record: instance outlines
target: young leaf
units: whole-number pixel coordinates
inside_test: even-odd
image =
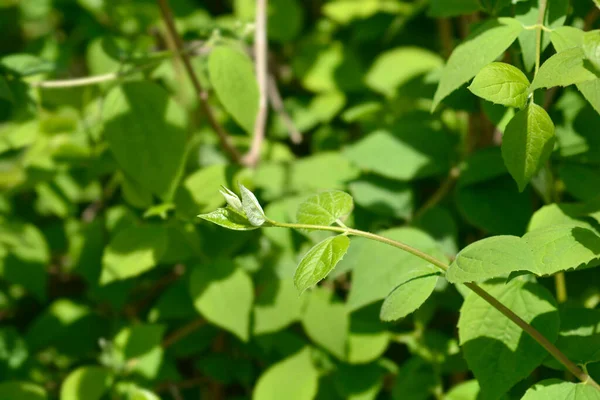
[[[418,309],[429,297],[435,288],[439,277],[438,270],[437,272],[433,266],[428,274],[418,268],[412,273],[406,276],[406,281],[398,285],[385,299],[380,312],[380,318],[384,321],[393,321],[403,318]]]
[[[83,366],[70,373],[64,381],[61,387],[60,396],[60,400],[99,400],[110,387],[111,381],[111,372],[106,368],[99,366]]]
[[[251,224],[258,227],[264,224],[266,217],[262,208],[260,204],[255,196],[251,191],[241,184],[238,185],[240,189],[242,206],[248,220]]]
[[[532,252],[536,264],[534,272],[539,275],[549,275],[557,272],[575,268],[582,264],[588,263],[600,257],[600,237],[590,230],[573,224],[559,224],[536,230],[526,233],[523,237],[523,241],[528,245]]]
[[[258,110],[258,101],[259,95],[252,62],[243,52],[227,46],[218,46],[211,50],[208,61],[208,70],[211,83],[221,104],[239,125],[251,135],[254,130],[254,123]]]
[[[584,34],[583,41],[583,49],[586,57],[588,61],[592,64],[596,71],[596,73],[600,73],[600,30],[593,30]]]
[[[226,187],[222,187],[220,191],[229,206],[235,211],[241,214],[243,214],[244,213],[242,203],[238,196],[232,191]]]
[[[231,209],[227,208],[220,208],[212,212],[198,215],[198,217],[205,220],[228,229],[243,231],[257,229],[260,227],[251,224],[246,217]]]
[[[548,379],[538,383],[529,389],[521,399],[522,400],[600,400],[600,391],[592,386],[582,383],[565,382],[557,379]]]
[[[350,242],[349,238],[343,234],[338,236],[330,237],[317,244],[307,252],[300,262],[296,270],[294,277],[294,282],[297,289],[302,293],[307,289],[317,284],[320,280],[324,279],[342,258],[348,249]]]
[[[545,110],[532,102],[524,109],[519,111],[508,124],[505,131],[502,144],[502,155],[507,168],[513,178],[517,182],[520,192],[524,190],[528,182],[546,161],[549,157],[553,149],[555,139],[554,132],[554,124]]]
[[[531,271],[535,268],[535,262],[531,250],[521,238],[514,236],[503,236],[494,236],[480,240],[469,245],[459,252],[446,274],[446,279],[452,283],[477,282],[482,282],[488,279],[510,274],[511,272],[524,270]]]
[[[316,225],[323,225],[328,226],[338,219],[347,215],[352,211],[353,205],[353,200],[351,196],[344,192],[335,190],[321,193],[312,196],[299,205],[297,212],[297,223]]]
[[[552,56],[542,64],[531,85],[530,92],[540,88],[548,88],[556,86],[566,86],[597,79],[596,74],[585,66],[584,62],[585,58],[585,54],[583,49],[579,47],[575,47],[560,52]]]
[[[255,400],[306,400],[315,398],[318,388],[318,381],[319,377],[318,372],[311,359],[311,349],[308,346],[297,353],[269,367],[259,378],[254,388],[252,398]]]
[[[476,75],[483,67],[492,62],[511,45],[523,29],[522,24],[517,20],[510,18],[491,19],[470,35],[463,43],[456,47],[443,70],[439,85],[435,93],[431,109],[434,110],[444,98]],[[474,53],[478,57],[473,57]]]
[[[459,321],[459,337],[465,359],[480,384],[483,398],[490,397],[498,398],[515,384],[527,376],[549,355],[540,345],[502,314],[477,295],[470,293],[466,298],[461,309]],[[503,281],[498,283],[482,284],[481,287],[524,320],[532,325],[552,343],[558,337],[559,317],[555,301],[549,291],[539,284],[514,279],[508,282]]]
[[[231,332],[244,341],[248,341],[249,335],[250,317],[254,295],[252,280],[244,270],[237,267],[232,261],[224,260],[210,264],[198,265],[192,272],[190,279],[190,292],[196,309],[209,321]]]
[[[525,104],[527,100],[528,94],[529,81],[523,72],[512,65],[500,62],[494,62],[483,68],[475,77],[469,88],[474,94],[488,101],[510,107],[522,108]]]

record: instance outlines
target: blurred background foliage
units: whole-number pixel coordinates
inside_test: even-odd
[[[575,89],[549,90],[543,102],[554,120],[558,141],[550,167],[520,194],[501,158],[498,139],[514,111],[478,99],[464,87],[452,94],[434,114],[429,112],[441,68],[454,47],[488,16],[525,15],[536,0],[269,0],[268,17],[270,106],[266,137],[256,169],[239,165],[220,145],[170,37],[155,0],[0,0],[0,400],[74,399],[346,399],[475,399],[479,390],[459,351],[455,328],[463,296],[444,282],[416,313],[396,323],[383,323],[378,319],[380,303],[391,287],[387,271],[414,261],[410,256],[380,257],[381,245],[358,241],[322,286],[299,296],[291,280],[298,259],[325,234],[272,230],[236,233],[201,222],[195,216],[224,204],[218,189],[244,183],[258,194],[270,218],[292,221],[297,203],[314,191],[337,188],[352,193],[356,205],[349,224],[368,231],[384,230],[422,249],[429,249],[450,260],[467,244],[491,234],[524,234],[534,212],[549,201],[544,174],[554,175],[559,183],[559,200],[593,205],[600,194],[600,117]],[[257,102],[252,57],[255,5],[253,0],[170,0],[176,25],[217,120],[242,154],[250,146]],[[568,275],[569,302],[594,309],[600,301],[597,272],[585,270]],[[588,30],[599,27],[598,10],[591,1],[558,2],[565,6],[566,24]],[[515,42],[504,58],[528,72],[532,65]],[[507,398],[519,398],[531,382],[526,380],[512,389]],[[549,366],[538,368],[537,377],[562,376]],[[600,380],[600,364],[588,364],[588,371]],[[560,218],[560,205],[541,209]],[[553,290],[552,280],[539,280]]]

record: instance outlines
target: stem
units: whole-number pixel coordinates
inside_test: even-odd
[[[424,204],[423,206],[416,211],[411,219],[415,220],[422,216],[427,210],[433,207],[439,203],[451,190],[459,177],[461,171],[459,167],[455,165],[450,171],[447,177],[438,188]]]
[[[539,0],[539,6],[538,17],[536,27],[536,54],[534,76],[535,76],[539,70],[541,53],[541,39],[544,20],[545,12],[546,10],[547,0]]]
[[[274,111],[278,113],[281,117],[288,130],[291,142],[297,144],[302,143],[302,134],[298,130],[291,117],[286,110],[280,93],[277,87],[277,83],[273,74],[269,74],[267,87],[269,100],[270,104]]]
[[[256,7],[255,36],[254,45],[256,69],[256,73],[259,90],[259,106],[254,127],[254,135],[250,149],[243,159],[245,164],[250,166],[254,166],[258,163],[260,156],[260,151],[263,140],[264,140],[268,110],[268,96],[267,92],[268,80],[267,55],[267,0],[256,0]]]
[[[564,271],[562,271],[557,273],[554,277],[555,279],[555,283],[556,295],[558,303],[562,303],[566,302],[567,298],[566,280],[565,277]]]
[[[588,384],[600,390],[600,385],[590,376],[569,359],[553,344],[531,325],[529,324],[475,283],[464,283],[469,288],[528,334],[556,359],[562,364],[575,376],[585,384]],[[285,223],[268,220],[272,226],[299,229],[332,231],[336,232],[363,237],[384,243],[403,250],[420,258],[436,266],[445,272],[450,268],[447,264],[415,248],[404,243],[375,234],[350,228],[346,228],[334,226],[325,226],[305,224]]]
[[[172,12],[170,8],[167,0],[157,0],[164,21],[167,29],[167,33],[175,44],[178,54],[182,61],[199,99],[203,111],[207,118],[209,123],[216,133],[223,148],[235,162],[240,162],[241,155],[233,144],[230,137],[225,130],[221,126],[217,120],[208,102],[208,92],[203,88],[194,71],[188,54],[182,51],[184,46],[183,41],[177,32]]]

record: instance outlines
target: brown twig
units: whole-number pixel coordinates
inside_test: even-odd
[[[198,318],[177,329],[170,334],[163,340],[162,345],[163,348],[167,348],[189,335],[201,327],[206,324],[205,318]]]
[[[268,79],[268,85],[267,85],[269,101],[274,111],[278,113],[281,117],[288,130],[292,143],[297,144],[302,143],[302,134],[299,132],[292,119],[285,108],[282,98],[277,87],[277,83],[275,77],[271,74],[269,74]]]
[[[433,194],[414,214],[412,219],[415,220],[421,216],[429,209],[438,204],[450,191],[454,186],[460,174],[460,168],[456,166],[450,169],[450,171],[447,177]]]
[[[203,88],[194,71],[188,54],[182,51],[184,46],[183,41],[177,32],[174,21],[173,15],[167,0],[157,0],[165,24],[167,29],[167,33],[176,45],[177,52],[183,63],[186,71],[193,85],[204,113],[207,118],[209,123],[216,133],[223,149],[229,154],[233,161],[237,162],[241,162],[241,155],[232,142],[230,137],[217,120],[208,101],[208,92]]]
[[[267,62],[268,47],[267,38],[267,0],[256,0],[256,7],[255,34],[254,46],[256,74],[259,90],[259,107],[254,126],[254,133],[251,146],[248,152],[243,158],[243,164],[250,166],[254,166],[259,162],[261,146],[264,139],[268,111],[267,86],[268,67]]]
[[[448,58],[453,50],[453,40],[451,20],[448,18],[438,18],[437,21],[438,30],[440,42],[442,49],[444,58]]]

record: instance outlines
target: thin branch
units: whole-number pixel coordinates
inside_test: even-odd
[[[412,220],[416,219],[423,215],[427,210],[433,207],[439,203],[450,191],[454,186],[460,175],[460,168],[456,166],[451,168],[450,172],[447,177],[442,183],[437,190],[413,215]]]
[[[201,327],[206,324],[206,320],[203,318],[198,318],[179,328],[170,334],[163,340],[162,345],[163,348],[167,348],[194,332]]]
[[[278,89],[276,80],[273,74],[269,74],[267,88],[269,101],[274,111],[278,113],[281,117],[288,130],[292,143],[297,144],[302,143],[302,134],[299,132],[292,119],[285,108],[283,101]]]
[[[590,385],[600,390],[600,385],[590,376],[581,369],[531,325],[526,322],[512,311],[476,284],[471,282],[465,285],[527,333],[582,382]],[[330,231],[363,237],[384,243],[403,250],[420,258],[434,265],[445,272],[450,268],[447,264],[415,248],[404,243],[375,234],[355,229],[332,226],[327,226],[304,224],[284,223],[268,220],[271,226],[297,229],[320,230]]]
[[[547,2],[547,0],[539,0],[539,6],[538,17],[536,27],[536,53],[535,64],[534,77],[538,71],[540,66],[541,48],[541,44],[542,32],[545,14]]]
[[[439,38],[443,53],[444,57],[447,58],[449,57],[453,50],[453,38],[451,20],[448,18],[438,18],[437,23]]]
[[[167,33],[171,38],[175,44],[179,55],[183,63],[187,73],[193,85],[204,113],[207,118],[209,123],[216,133],[223,149],[229,154],[233,161],[237,162],[241,162],[241,155],[232,142],[230,137],[225,130],[221,126],[217,120],[208,102],[208,92],[202,86],[195,73],[188,55],[182,51],[183,47],[183,42],[176,29],[172,12],[170,8],[167,0],[157,0],[167,29]]]
[[[248,152],[243,159],[244,164],[250,166],[254,166],[259,162],[261,146],[265,136],[265,132],[268,110],[267,87],[268,67],[267,56],[268,52],[267,31],[267,0],[256,0],[256,11],[255,32],[254,49],[255,55],[256,73],[259,90],[259,107],[254,126],[254,133],[251,146]]]

